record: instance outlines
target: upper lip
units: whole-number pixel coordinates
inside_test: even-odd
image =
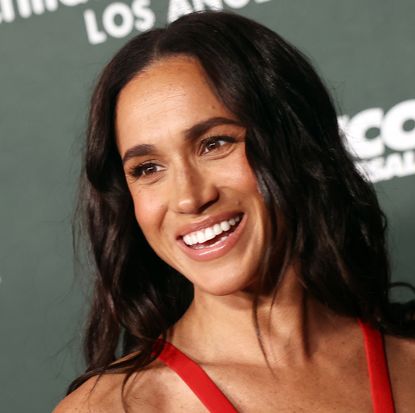
[[[210,227],[223,221],[227,220],[243,213],[240,211],[228,211],[204,218],[204,219],[197,222],[191,223],[181,226],[178,230],[176,234],[176,240],[183,236],[190,233]]]

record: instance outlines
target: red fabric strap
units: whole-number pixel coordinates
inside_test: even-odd
[[[170,343],[164,341],[164,347],[158,358],[165,364],[178,374],[211,413],[238,413],[235,408],[221,391],[198,364],[193,361]],[[394,405],[389,374],[384,346],[383,337],[380,332],[374,329],[367,324],[359,321],[359,324],[363,333],[364,341],[370,384],[370,388],[374,413],[395,413]]]
[[[171,344],[165,341],[164,347],[158,358],[165,364],[178,374],[211,413],[237,413],[237,411],[231,403],[220,390],[199,365],[192,360]]]
[[[395,413],[394,405],[389,374],[386,357],[383,338],[382,334],[367,324],[360,321],[358,322],[363,332],[364,338],[366,356],[368,368],[372,401],[374,409],[374,413]]]

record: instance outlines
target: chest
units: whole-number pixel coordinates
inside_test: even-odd
[[[283,368],[275,369],[271,372],[268,368],[242,365],[202,365],[203,369],[239,413],[266,413],[270,412],[287,413],[313,412],[318,413],[328,413],[373,412],[367,368],[362,357],[356,357],[353,363],[346,363],[342,365],[335,365],[331,364],[314,367],[307,366],[299,367],[287,365]],[[165,371],[166,376],[162,381],[158,375],[158,386],[151,385],[151,391],[142,390],[138,393],[151,395],[151,400],[145,398],[138,411],[153,412],[167,412],[171,413],[186,412],[205,413],[209,410],[204,406],[200,398],[200,392],[209,398],[214,397],[201,385],[192,390],[174,371]],[[217,402],[212,412],[225,410],[215,410],[223,404]],[[197,378],[193,377],[193,383],[197,382]]]
[[[363,348],[359,347],[347,355],[339,349],[338,357],[332,354],[317,363],[293,363],[285,361],[271,371],[266,367],[257,367],[250,365],[226,363],[201,365],[203,370],[214,384],[240,413],[267,412],[291,413],[300,412],[314,412],[318,413],[333,412],[341,413],[345,412],[374,412],[370,388],[373,383],[373,371],[369,379],[368,364]],[[206,393],[206,389],[198,378],[192,375],[194,371],[190,368],[190,374],[185,382],[173,369],[164,367],[161,374],[151,375],[152,379],[143,381],[148,389],[141,388],[138,394],[151,396],[143,398],[140,412],[204,412],[208,411],[200,398],[200,393]],[[393,396],[395,400],[396,412],[403,413],[412,412],[414,404],[413,379],[413,357],[408,356],[398,360],[393,357],[387,357],[391,376]],[[190,388],[186,382],[196,384],[199,389],[199,394]],[[225,411],[215,408],[221,406],[220,401],[210,412]],[[393,354],[401,354],[403,351],[389,351]],[[381,373],[376,377],[385,377]],[[387,388],[378,385],[378,389]]]
[[[346,413],[355,412],[368,413],[373,411],[368,374],[363,365],[348,366],[343,370],[330,367],[324,368],[292,368],[276,369],[273,373],[266,369],[257,369],[252,367],[230,366],[224,369],[206,367],[205,369],[213,380],[239,412],[276,412],[280,413],[309,412],[323,413],[327,412]]]

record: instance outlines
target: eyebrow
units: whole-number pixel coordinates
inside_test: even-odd
[[[221,125],[232,125],[243,126],[240,122],[229,118],[221,117],[212,117],[197,123],[184,131],[184,136],[186,141],[192,141],[205,133],[210,129],[216,126]],[[122,163],[124,164],[130,159],[136,157],[149,155],[155,153],[156,149],[155,145],[149,144],[139,144],[132,147],[127,150],[122,158]]]

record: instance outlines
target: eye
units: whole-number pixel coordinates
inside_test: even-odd
[[[129,171],[129,175],[137,179],[141,177],[145,178],[155,174],[163,169],[161,166],[156,164],[152,162],[145,162],[147,163],[140,164],[131,168]]]
[[[235,142],[235,139],[229,136],[213,136],[205,139],[201,142],[201,154],[203,154],[218,150],[219,150],[228,143],[232,143]]]

